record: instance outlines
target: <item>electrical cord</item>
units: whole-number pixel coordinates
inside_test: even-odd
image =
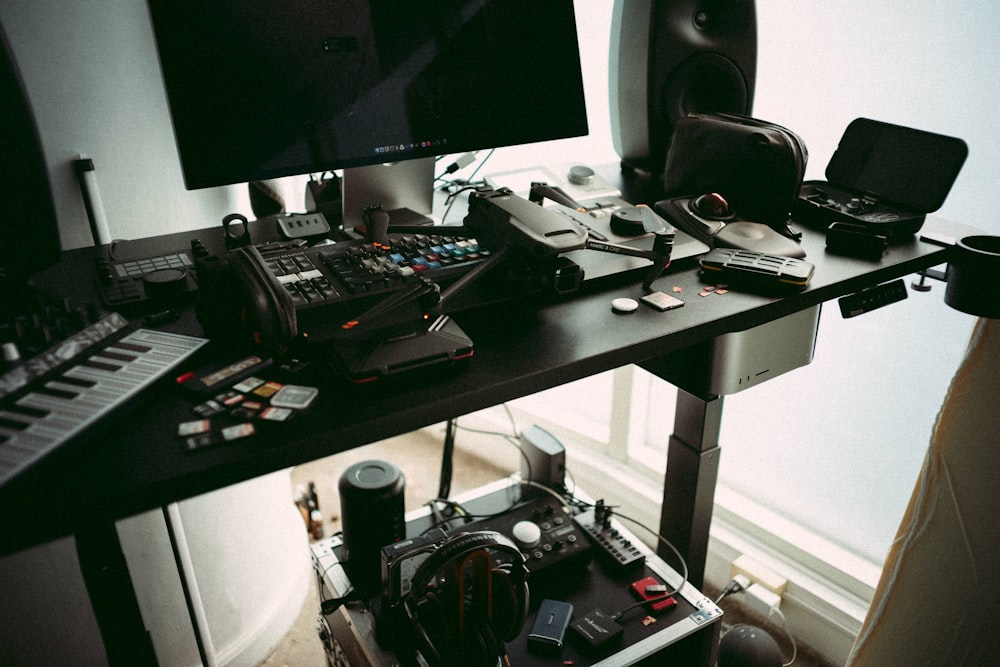
[[[668,540],[654,530],[648,527],[639,521],[626,515],[624,515],[615,511],[613,515],[619,518],[627,521],[645,530],[655,537],[659,543],[667,547],[673,553],[681,568],[681,581],[670,595],[676,594],[680,592],[686,584],[689,576],[689,570],[686,561],[675,546]]]
[[[475,433],[483,435],[490,435],[500,437],[504,439],[516,449],[521,457],[526,469],[529,482],[533,480],[533,473],[530,460],[519,443],[519,439],[515,436],[513,436],[497,431],[477,429],[456,424],[457,428],[471,433]]]
[[[791,657],[789,661],[783,664],[783,667],[788,667],[794,663],[797,657],[797,645],[793,636],[788,628],[787,621],[783,613],[780,609],[776,608],[771,613],[776,615],[780,618],[782,627],[791,644]]]
[[[715,601],[717,605],[726,597],[732,594],[738,593],[745,590],[750,584],[750,580],[744,575],[738,574],[729,581],[724,587]]]
[[[746,591],[750,586],[751,582],[745,575],[737,574],[725,585],[715,601],[718,605],[722,600],[730,595]],[[783,667],[788,667],[794,663],[797,657],[797,644],[788,627],[786,618],[780,608],[773,608],[768,616],[777,615],[781,621],[781,626],[791,645],[791,657],[788,662],[783,663]]]
[[[476,151],[470,151],[461,155],[446,168],[443,173],[435,177],[435,181],[442,180],[446,180],[445,175],[451,174],[471,164],[475,161],[477,153]],[[440,160],[441,158],[436,159]]]
[[[672,593],[668,592],[658,596],[642,600],[626,607],[611,615],[612,620],[618,620],[629,612],[637,608],[664,600],[672,597],[677,594],[676,592]]]
[[[438,494],[438,498],[443,499],[448,498],[450,494],[453,471],[453,459],[455,444],[455,431],[456,419],[449,419],[446,424],[445,438],[443,448],[439,487]]]
[[[474,180],[476,175],[480,170],[492,156],[495,152],[495,148],[490,150],[488,154],[481,160],[469,177],[463,181],[467,184],[455,192],[451,192],[448,196],[448,205],[441,218],[442,224],[449,214],[453,205],[457,199],[457,196],[463,192],[477,187]]]

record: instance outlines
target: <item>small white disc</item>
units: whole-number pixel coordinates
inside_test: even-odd
[[[631,298],[621,297],[613,300],[611,305],[614,312],[623,313],[628,313],[636,311],[639,305],[637,301]]]

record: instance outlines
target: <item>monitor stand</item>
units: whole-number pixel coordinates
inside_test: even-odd
[[[419,224],[424,221],[429,224],[433,221],[428,216],[432,213],[435,159],[432,157],[345,169],[343,180],[343,226],[346,231],[361,225],[363,208],[379,204],[390,213],[390,224]]]

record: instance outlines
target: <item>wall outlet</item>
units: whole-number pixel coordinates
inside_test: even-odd
[[[756,583],[779,596],[783,595],[787,587],[788,580],[770,568],[756,560],[744,554],[732,562],[730,570],[730,579],[739,574],[744,574],[752,583]]]

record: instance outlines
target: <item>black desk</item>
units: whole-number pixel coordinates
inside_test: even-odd
[[[88,431],[51,465],[42,465],[0,491],[0,553],[8,553],[93,526],[95,520],[119,519],[270,472],[413,430],[634,362],[656,371],[658,359],[676,363],[678,351],[726,333],[745,330],[847,294],[946,262],[947,249],[914,238],[892,247],[879,262],[827,255],[822,233],[805,229],[802,243],[817,271],[808,290],[781,298],[731,292],[723,298],[699,299],[700,280],[695,265],[673,267],[653,285],[668,292],[674,285],[682,287],[687,306],[663,314],[644,307],[627,316],[613,314],[609,305],[615,296],[640,296],[638,281],[609,285],[561,302],[540,305],[529,303],[459,313],[455,318],[476,344],[475,356],[465,369],[418,383],[357,386],[335,376],[324,362],[315,361],[285,381],[318,386],[322,392],[310,410],[288,423],[262,429],[253,438],[194,452],[184,452],[176,435],[177,424],[190,419],[193,402],[165,381],[128,406],[127,414]],[[660,524],[664,533],[690,560],[693,583],[700,588],[714,491],[721,397],[679,394],[678,429],[670,444],[689,453],[671,457],[667,472],[670,513]],[[38,279],[39,288],[84,302],[93,300],[93,249],[67,251],[59,265]],[[190,238],[201,238],[212,252],[222,243],[219,227],[119,244],[119,259],[136,258],[189,248]],[[931,218],[923,229],[963,237],[975,230]],[[183,333],[201,333],[192,312],[182,309],[181,319],[162,328]],[[216,354],[226,352],[225,344],[215,343]]]

